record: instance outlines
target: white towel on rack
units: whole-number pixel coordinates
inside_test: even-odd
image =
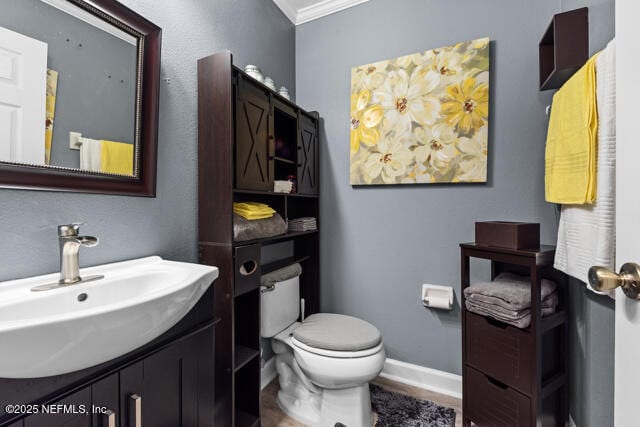
[[[597,163],[597,193],[596,202],[591,205],[562,205],[554,267],[586,283],[588,288],[595,292],[588,284],[588,271],[591,266],[600,266],[612,269],[615,267],[615,202],[616,122],[616,89],[615,38],[608,45],[596,60],[597,89],[596,89],[599,120]]]
[[[80,146],[80,169],[84,170],[95,171],[101,171],[101,141],[87,138],[82,138],[82,142]]]

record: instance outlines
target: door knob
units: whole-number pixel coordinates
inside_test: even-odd
[[[625,263],[621,268],[619,274],[602,267],[590,267],[588,274],[588,279],[591,287],[597,291],[608,291],[616,288],[621,287],[626,296],[632,299],[640,300],[640,265],[633,263]]]

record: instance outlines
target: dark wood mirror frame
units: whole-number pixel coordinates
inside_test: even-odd
[[[115,0],[66,0],[106,21],[126,30],[139,39],[141,46],[138,67],[142,66],[141,85],[138,91],[140,98],[138,111],[140,115],[139,122],[137,151],[138,173],[137,177],[124,177],[89,173],[79,170],[72,171],[46,167],[0,163],[0,187],[10,188],[63,191],[155,197],[156,189],[156,175],[160,66],[161,38],[161,28],[157,26]]]

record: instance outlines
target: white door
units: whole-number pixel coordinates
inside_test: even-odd
[[[47,44],[4,28],[0,26],[0,161],[6,161],[39,164],[45,164],[46,73],[47,69]]]
[[[637,0],[616,0],[617,96],[616,110],[617,120],[616,211],[616,258],[618,267],[627,262],[640,263],[640,176],[640,118],[638,111],[640,96],[640,57],[638,50],[638,40],[640,40],[640,27],[637,20],[640,10]],[[638,366],[640,359],[640,302],[627,298],[619,287],[616,291],[615,326],[615,396],[614,415],[616,427],[630,427],[640,425],[640,411],[637,394],[640,390],[640,370]]]

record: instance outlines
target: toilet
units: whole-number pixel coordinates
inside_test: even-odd
[[[333,427],[340,424],[350,427],[369,427],[373,423],[369,389],[369,384],[382,370],[386,357],[380,333],[376,327],[358,318],[338,314],[320,313],[311,315],[301,322],[297,321],[300,313],[299,274],[295,277],[263,286],[261,296],[261,336],[269,339],[276,358],[276,365],[280,386],[277,399],[278,405],[289,416],[311,427]]]

